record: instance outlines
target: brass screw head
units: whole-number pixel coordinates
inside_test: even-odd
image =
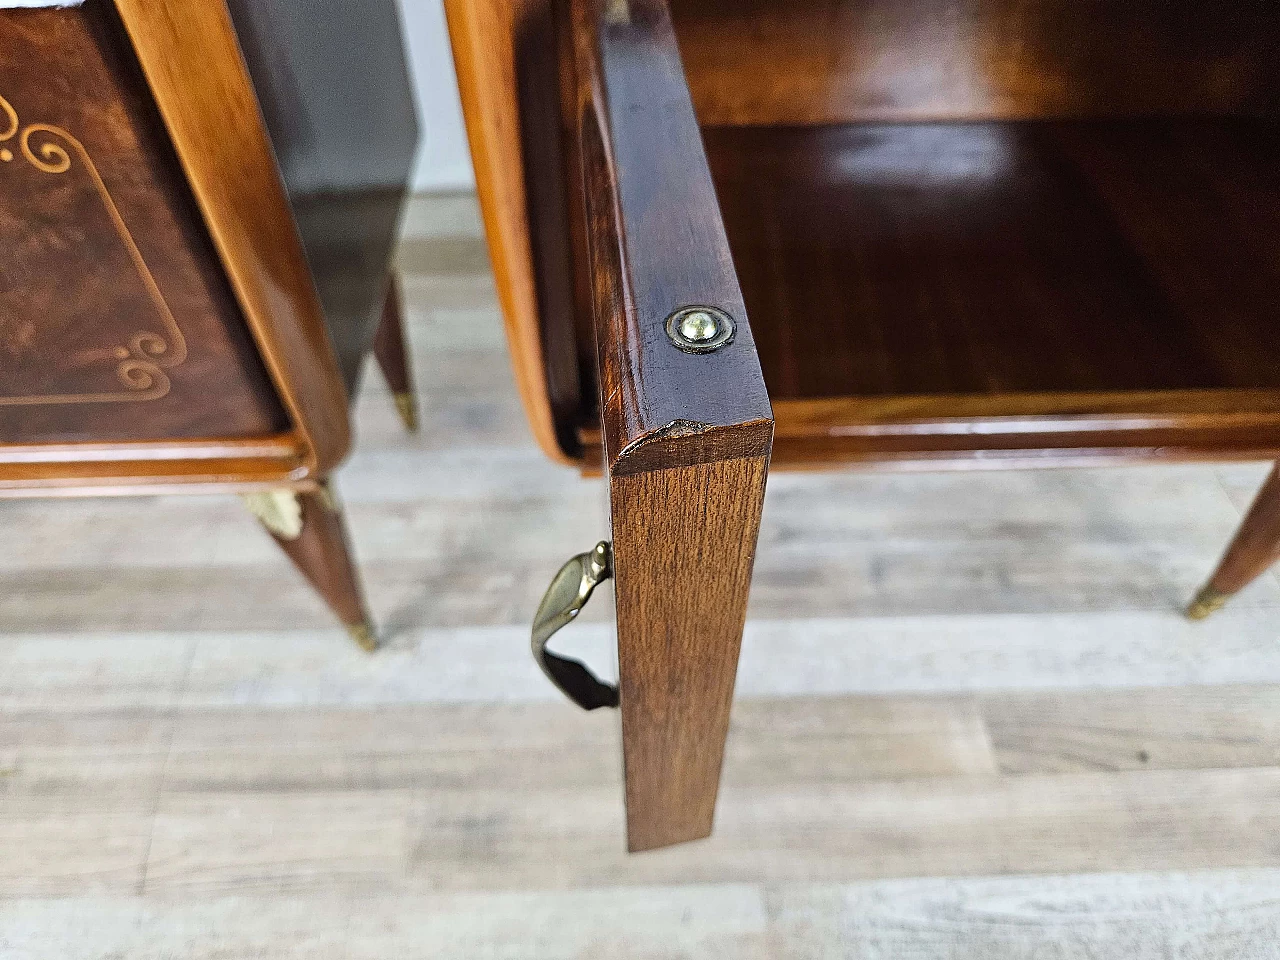
[[[688,353],[706,353],[713,352],[732,341],[735,331],[733,320],[723,311],[709,306],[689,306],[677,310],[668,317],[665,326],[669,338],[676,347]]]
[[[687,341],[702,342],[712,339],[718,331],[718,325],[715,319],[703,310],[697,310],[685,315],[679,325],[679,332]]]

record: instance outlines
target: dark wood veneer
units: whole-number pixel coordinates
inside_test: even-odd
[[[765,454],[772,432],[772,416],[752,335],[703,152],[664,7],[661,2],[631,2],[626,20],[612,21],[606,13],[600,21],[596,109],[583,115],[583,165],[591,219],[590,243],[596,292],[596,333],[602,424],[611,473],[632,472],[671,455],[651,448],[703,449],[685,456],[723,459],[727,443],[741,456]],[[663,324],[666,316],[687,305],[707,305],[726,311],[736,322],[736,338],[713,354],[689,354],[669,341]],[[593,66],[580,63],[580,82],[592,83]]]
[[[1277,103],[1277,40],[1280,36],[1280,7],[1265,0],[1226,0],[1213,4],[1190,0],[768,0],[672,0],[673,16],[695,106],[703,124],[823,124],[855,121],[1128,117],[1158,114],[1262,114]]]
[[[417,143],[417,126],[395,0],[308,0],[304,13],[294,0],[229,0],[228,8],[262,112],[349,394],[354,392],[378,327]]]
[[[619,647],[620,694],[630,850],[642,850],[703,836],[710,832],[767,473],[774,422],[663,0],[632,0],[622,17],[592,0],[574,0],[570,7],[577,97],[587,251],[593,297],[605,466],[609,476]],[[686,354],[668,340],[663,322],[670,313],[689,304],[718,307],[737,321],[736,339],[713,354]]]
[[[714,128],[704,131],[710,164],[772,398],[852,397],[1230,389],[1280,390],[1280,178],[1280,135],[1260,120],[1163,120],[955,124],[858,124],[822,127]]]
[[[619,671],[629,850],[641,851],[707,836],[711,831],[769,463],[767,454],[641,472],[612,478],[610,487],[616,590]]]
[[[91,0],[76,10],[0,11],[0,95],[12,110],[0,122],[0,186],[0,444],[256,436],[284,431],[290,425],[260,360],[122,28],[108,3]]]

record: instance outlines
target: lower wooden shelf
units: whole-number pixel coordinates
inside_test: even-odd
[[[873,460],[1015,464],[1059,460],[1266,457],[1280,448],[1280,140],[1274,124],[1240,119],[1165,118],[1144,120],[886,124],[803,127],[707,127],[702,135],[777,422],[776,460],[783,463]]]
[[[1222,389],[1280,390],[1280,139],[1273,125],[1240,120],[1164,119],[1135,121],[845,125],[821,127],[707,128],[703,135],[767,384],[773,397],[978,395]]]

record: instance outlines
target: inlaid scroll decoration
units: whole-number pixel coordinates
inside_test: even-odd
[[[141,282],[159,323],[140,328],[119,342],[76,352],[75,363],[88,368],[100,363],[113,364],[118,390],[11,396],[0,394],[0,406],[13,405],[92,403],[153,400],[165,396],[171,388],[167,371],[186,361],[188,344],[92,159],[82,142],[64,128],[40,122],[23,125],[13,105],[0,95],[0,184],[7,165],[25,163],[45,176],[64,177],[79,171],[87,176]],[[0,365],[0,385],[4,369]]]

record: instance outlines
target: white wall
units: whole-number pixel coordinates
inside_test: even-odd
[[[420,122],[420,140],[414,188],[421,191],[457,190],[471,188],[474,182],[462,119],[452,58],[441,0],[398,0],[415,83]]]

